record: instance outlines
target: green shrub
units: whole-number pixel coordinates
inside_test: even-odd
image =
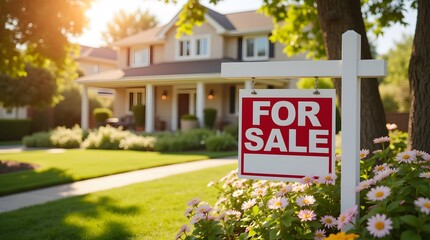
[[[24,137],[22,141],[23,145],[27,147],[35,147],[46,148],[53,147],[53,146],[50,140],[51,132],[38,132],[31,135],[27,136]]]
[[[208,108],[204,109],[204,119],[205,127],[211,129],[213,129],[214,128],[217,114],[217,110],[213,108]]]
[[[229,134],[221,134],[217,135],[211,136],[206,139],[206,149],[209,151],[225,151],[237,149],[237,142],[235,138]]]
[[[196,150],[200,150],[205,148],[206,139],[210,136],[214,135],[213,131],[206,129],[195,129],[185,132],[180,132],[173,134],[166,134],[159,137],[158,138],[154,147],[155,151],[160,151],[162,152],[167,151],[173,151]]]
[[[120,144],[121,140],[129,137],[135,135],[128,131],[123,131],[122,128],[115,128],[108,125],[105,127],[103,126],[98,129],[94,131],[89,133],[88,137],[82,142],[81,147],[87,149],[107,149],[116,150],[120,149]]]
[[[97,127],[102,126],[105,122],[107,119],[112,117],[112,112],[110,109],[106,108],[95,108],[93,111],[93,116]]]
[[[30,128],[31,120],[29,119],[0,119],[0,140],[4,141],[7,140],[21,140],[22,138],[30,133]]]
[[[238,125],[236,124],[231,124],[229,125],[225,127],[224,126],[223,132],[232,136],[237,140],[238,138]]]
[[[77,125],[76,125],[71,129],[64,127],[58,127],[51,132],[50,140],[53,146],[61,148],[79,148],[81,143],[82,143],[83,133],[82,129]]]
[[[156,138],[151,136],[143,137],[144,136],[139,136],[133,135],[135,136],[129,136],[126,138],[121,140],[119,146],[122,149],[126,150],[147,151],[153,151],[156,140]]]
[[[145,121],[146,111],[145,105],[139,104],[134,106],[133,105],[132,110],[134,119],[134,123],[139,127],[143,127],[145,125]]]
[[[181,119],[186,120],[198,120],[197,116],[189,114],[185,114],[181,116]]]

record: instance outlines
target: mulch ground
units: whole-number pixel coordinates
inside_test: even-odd
[[[14,172],[26,170],[31,170],[36,168],[39,166],[32,164],[19,162],[4,160],[0,160],[0,174],[4,174]]]

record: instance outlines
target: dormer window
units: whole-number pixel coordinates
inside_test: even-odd
[[[207,58],[209,57],[210,47],[209,40],[209,36],[192,36],[190,37],[185,37],[179,40],[177,40],[176,49],[176,59],[180,60],[184,59]]]
[[[132,67],[137,67],[148,66],[149,64],[149,49],[148,47],[145,47],[141,48],[136,48],[132,49],[131,59]]]
[[[267,36],[255,36],[251,37],[246,37],[244,38],[243,51],[243,59],[246,60],[267,60],[269,57],[269,42]]]

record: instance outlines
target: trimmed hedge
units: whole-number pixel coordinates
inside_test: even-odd
[[[204,119],[205,127],[209,129],[213,129],[214,128],[217,114],[217,110],[213,108],[208,108],[204,109]]]
[[[95,108],[93,111],[93,116],[95,120],[96,126],[98,127],[104,125],[104,124],[107,119],[112,117],[112,110],[111,110],[107,108]]]
[[[17,140],[21,140],[22,138],[30,133],[31,120],[29,119],[0,119],[0,140],[2,141]]]

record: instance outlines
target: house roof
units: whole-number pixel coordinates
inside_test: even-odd
[[[255,11],[238,12],[236,13],[222,14],[207,7],[206,16],[207,22],[215,27],[219,33],[226,34],[245,33],[253,33],[261,31],[270,31],[273,27],[273,23],[271,19],[263,14],[258,13]],[[173,27],[179,16],[179,12],[169,23],[163,26],[149,29],[112,43],[112,46],[129,46],[141,44],[150,44],[163,42],[164,34],[172,27]]]
[[[105,61],[109,61],[116,62],[117,58],[117,54],[116,51],[110,48],[106,47],[95,48],[86,46],[80,45],[80,55],[76,58],[79,59],[95,59]]]
[[[150,78],[164,79],[175,78],[179,76],[186,76],[202,74],[221,74],[221,63],[226,62],[237,62],[238,60],[227,58],[215,59],[195,61],[168,62],[151,65],[146,67],[123,69],[118,69],[106,71],[96,74],[89,75],[78,78],[76,82],[83,84],[90,84],[102,82],[123,81],[126,79],[135,78]]]

